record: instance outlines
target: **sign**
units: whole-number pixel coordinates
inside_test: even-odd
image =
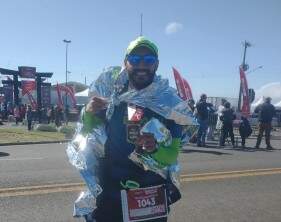
[[[35,90],[36,90],[36,82],[34,81],[22,80],[21,83],[22,92],[22,96],[23,96],[28,93],[30,93]]]
[[[19,76],[23,78],[35,78],[36,73],[36,69],[35,67],[19,66],[18,68],[19,72]]]
[[[249,93],[247,81],[245,73],[242,68],[241,66],[240,68],[240,78],[241,82],[242,96],[243,101],[242,106],[241,112],[247,117],[249,117],[250,113],[250,108]]]
[[[130,222],[150,220],[158,218],[166,217],[168,216],[168,212],[166,192],[165,187],[161,185],[157,186],[145,188],[141,188],[129,190],[128,191],[124,190],[121,191],[122,208],[123,214],[123,222]]]
[[[42,106],[45,107],[49,107],[51,103],[51,83],[43,83],[41,86],[41,90]]]

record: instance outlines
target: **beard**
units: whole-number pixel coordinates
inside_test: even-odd
[[[138,90],[145,88],[152,83],[155,75],[155,72],[151,72],[147,69],[135,69],[131,71],[128,71],[128,75],[129,81],[132,85],[132,86]]]

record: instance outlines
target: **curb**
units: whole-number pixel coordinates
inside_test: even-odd
[[[17,145],[24,145],[33,144],[31,145],[36,144],[44,144],[59,143],[66,143],[72,140],[68,139],[67,139],[65,140],[50,141],[46,141],[30,142],[20,142],[16,143],[18,142],[12,143],[0,143],[0,146],[4,146]]]

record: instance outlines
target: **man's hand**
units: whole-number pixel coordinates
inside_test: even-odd
[[[100,97],[98,97],[94,96],[94,98],[93,96],[88,104],[87,103],[86,110],[84,111],[89,112],[94,114],[102,110],[106,109],[106,108],[108,104],[108,103],[104,98]]]
[[[137,140],[136,142],[137,146],[138,146],[144,151],[150,153],[154,152],[156,148],[156,141],[153,135],[154,134],[147,133],[143,133],[143,135],[140,135]]]

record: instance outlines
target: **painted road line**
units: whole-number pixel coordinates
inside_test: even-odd
[[[49,194],[51,193],[68,192],[77,192],[85,189],[85,183],[68,183],[64,184],[55,184],[35,186],[16,187],[12,188],[0,188],[0,198],[3,197],[28,196],[33,195]],[[258,176],[281,174],[281,168],[271,168],[267,169],[262,169],[250,170],[236,171],[216,172],[208,173],[194,174],[180,175],[180,182],[191,182],[209,180],[213,180],[226,179],[243,177]]]
[[[81,191],[84,187],[85,189],[85,184],[83,183],[68,183],[66,184],[52,184],[48,185],[28,186],[21,187],[7,188],[1,188],[0,191],[0,198],[3,197],[23,196],[30,195],[34,195],[45,194],[63,192],[68,192]]]
[[[45,158],[39,157],[37,158],[12,158],[0,159],[0,161],[19,161],[34,160],[41,160]]]
[[[281,168],[269,168],[267,169],[262,169],[248,170],[236,171],[216,172],[209,173],[193,174],[181,175],[180,178],[181,182],[191,182],[195,181],[212,180],[224,179],[233,178],[244,177],[257,176],[270,175],[277,174],[281,174]]]

